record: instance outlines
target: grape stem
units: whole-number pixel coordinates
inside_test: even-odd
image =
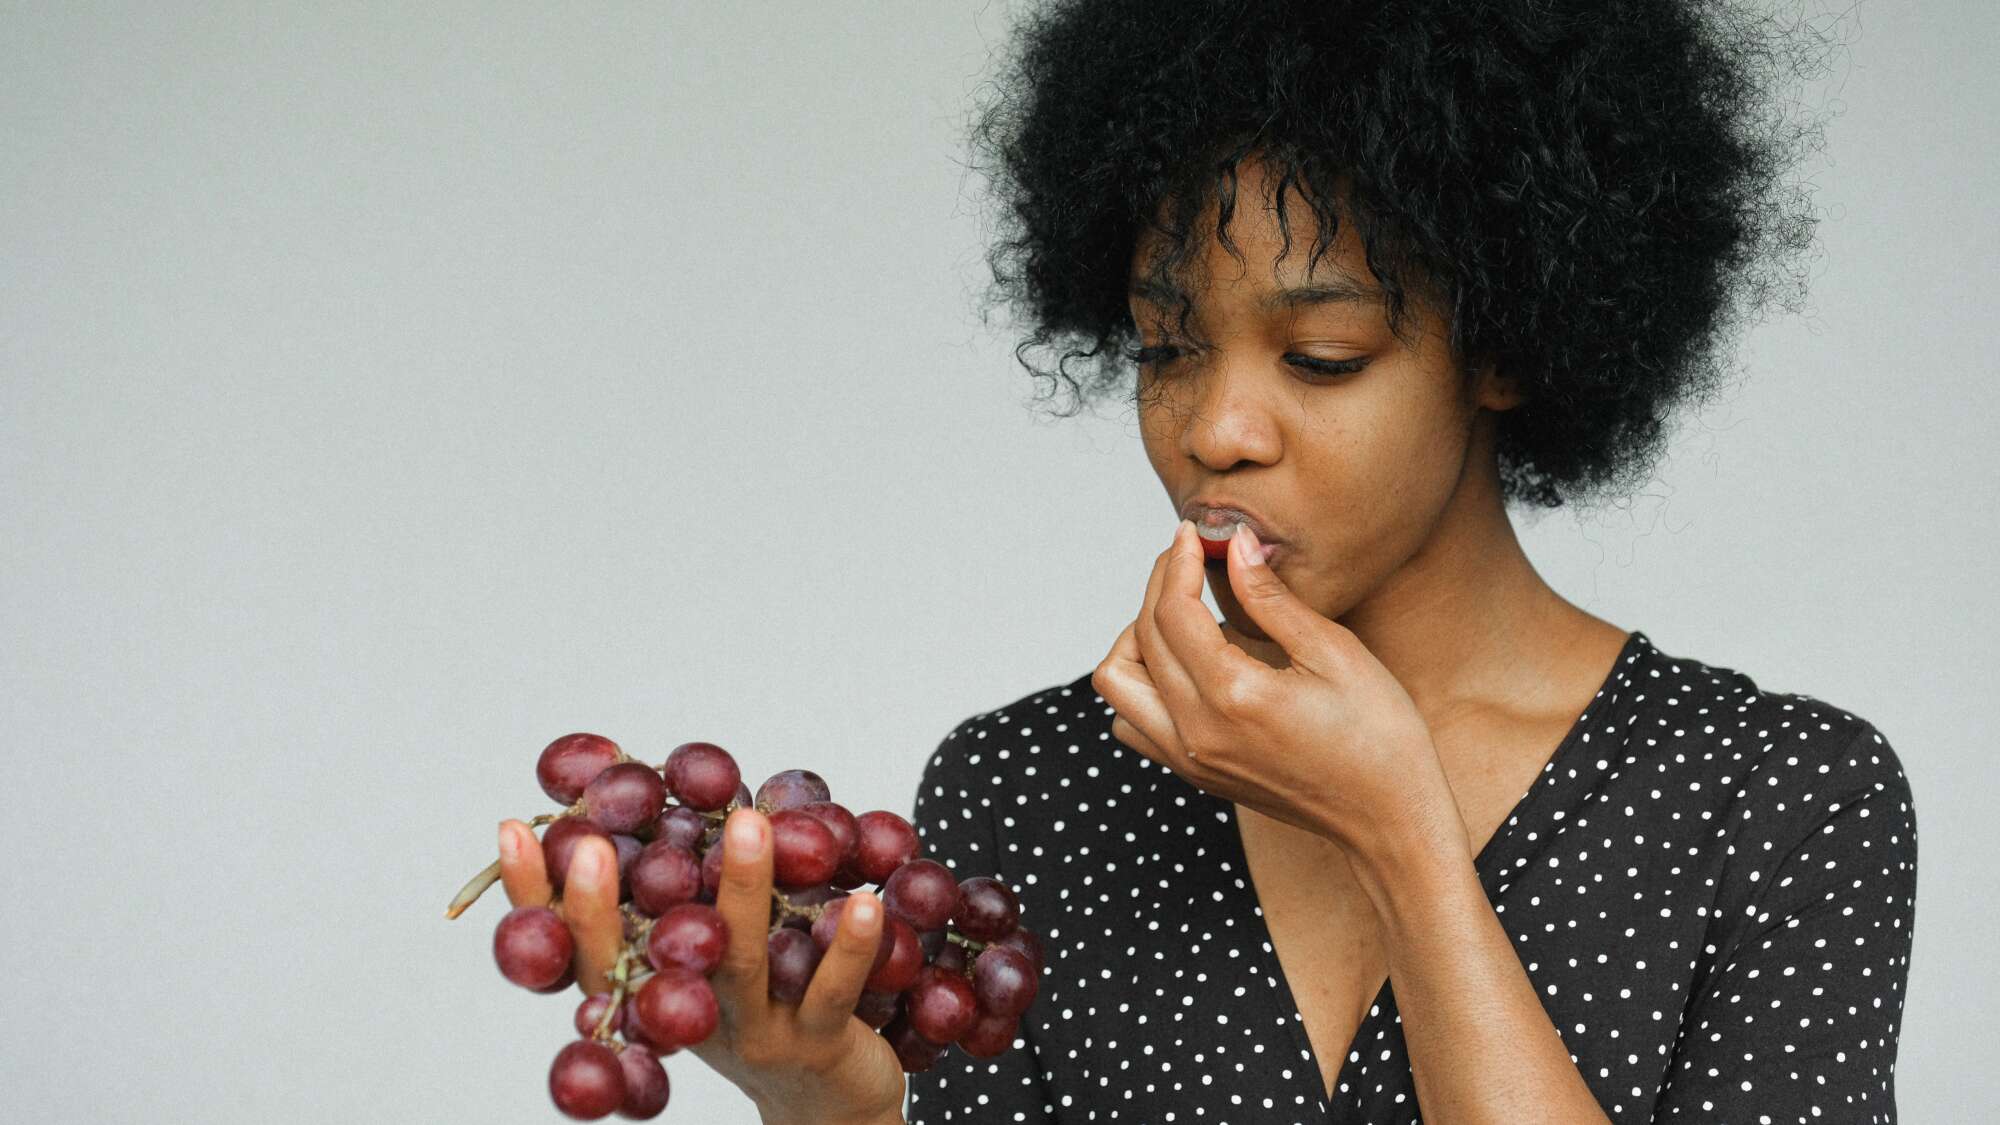
[[[610,1028],[625,999],[631,968],[637,956],[636,950],[629,945],[621,950],[611,975],[613,986],[611,999],[592,1034],[594,1040],[604,1043],[610,1042]]]
[[[488,889],[501,878],[501,863],[495,860],[466,883],[450,902],[444,917],[454,920],[467,909]],[[538,814],[527,822],[531,828],[548,824],[559,818],[557,814]]]

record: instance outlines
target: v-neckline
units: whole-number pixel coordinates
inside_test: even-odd
[[[1307,1064],[1308,1080],[1324,1115],[1345,1082],[1350,1084],[1348,1070],[1357,1065],[1359,1046],[1379,1020],[1393,1019],[1393,981],[1385,977],[1342,1055],[1330,1088],[1320,1085],[1321,1064],[1301,1021],[1293,988],[1276,954],[1276,948],[1244,848],[1236,806],[1232,801],[1201,790],[1194,790],[1218,804],[1229,850],[1225,853],[1243,873],[1251,895],[1255,931],[1261,931],[1263,947],[1270,951],[1272,975],[1278,982],[1274,997],[1280,1005],[1279,1020],[1289,1028],[1296,1047]],[[1527,813],[1538,804],[1538,794],[1549,786],[1543,783],[1550,771],[1563,765],[1582,743],[1587,721],[1595,723],[1601,716],[1594,713],[1599,703],[1607,700],[1639,648],[1650,641],[1641,630],[1631,630],[1594,696],[1572,722],[1567,732],[1531,780],[1527,791],[1519,798],[1474,858],[1474,868],[1490,899],[1498,873],[1490,868],[1497,844],[1513,837],[1508,827],[1525,820]]]

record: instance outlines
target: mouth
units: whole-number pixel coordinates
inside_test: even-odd
[[[1285,543],[1260,517],[1244,508],[1226,502],[1195,499],[1182,505],[1181,515],[1193,523],[1200,541],[1207,565],[1225,567],[1229,543],[1239,525],[1246,525],[1256,534],[1267,565],[1271,565],[1284,551]]]

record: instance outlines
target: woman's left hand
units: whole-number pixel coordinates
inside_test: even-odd
[[[1117,712],[1111,732],[1120,742],[1204,790],[1333,840],[1353,859],[1373,855],[1375,849],[1465,840],[1465,830],[1428,728],[1406,690],[1351,631],[1319,613],[1295,595],[1263,560],[1247,527],[1231,543],[1226,567],[1232,590],[1250,619],[1286,653],[1291,666],[1276,670],[1229,642],[1202,600],[1205,558],[1192,523],[1183,520],[1170,547],[1157,558],[1138,617],[1125,628],[1092,676],[1093,687]]]

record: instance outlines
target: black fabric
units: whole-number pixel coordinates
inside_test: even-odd
[[[1917,845],[1912,795],[1895,751],[1869,722],[1805,694],[1764,692],[1744,673],[1667,655],[1634,630],[1598,693],[1475,862],[1478,875],[1550,1017],[1606,1114],[1615,1122],[1894,1122],[1894,1068],[1914,916]],[[1049,965],[1014,1050],[995,1060],[975,1060],[954,1047],[931,1071],[909,1075],[909,1122],[1420,1122],[1391,978],[1360,1027],[1329,1100],[1248,875],[1232,803],[1205,793],[1110,738],[1111,713],[1085,675],[961,722],[926,762],[912,818],[927,851],[960,875],[997,874],[1022,892],[1022,924],[1043,935]]]

